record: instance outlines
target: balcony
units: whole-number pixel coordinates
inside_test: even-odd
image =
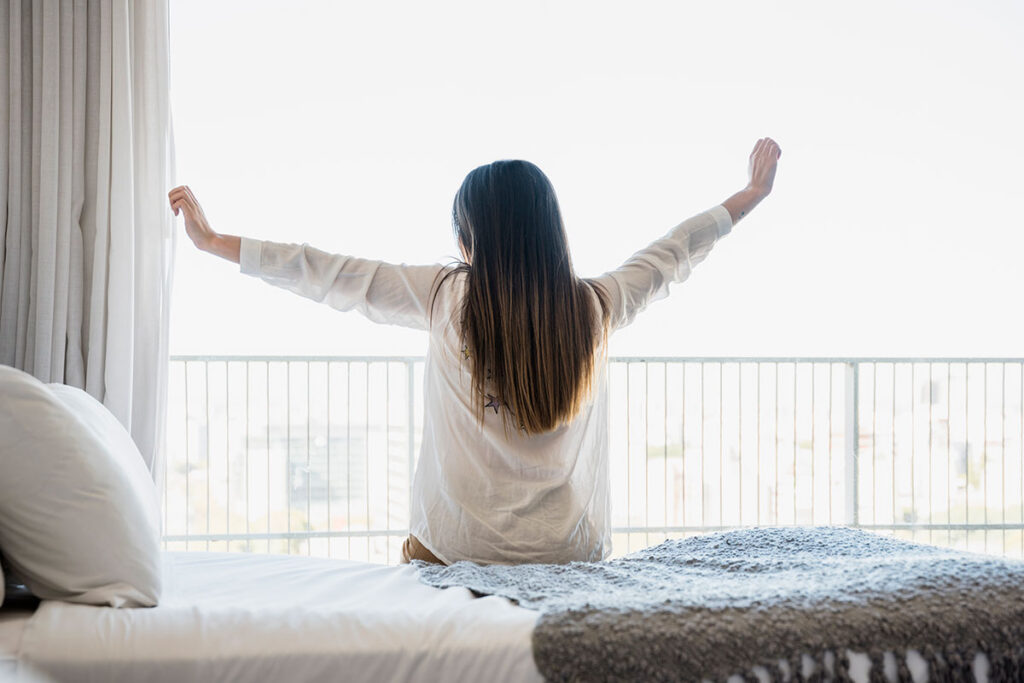
[[[615,556],[674,537],[747,526],[843,524],[916,541],[1024,558],[1024,359],[940,358],[698,358],[618,357],[609,359],[610,445]],[[422,424],[423,357],[177,356],[171,360],[166,469],[163,477],[165,548],[173,550],[217,550],[294,553],[393,563],[408,532],[410,495]]]

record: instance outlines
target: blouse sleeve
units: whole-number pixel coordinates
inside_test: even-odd
[[[649,303],[666,297],[669,292],[669,284],[686,280],[694,267],[704,259],[719,238],[729,233],[732,227],[731,215],[720,205],[688,219],[671,230],[665,235],[631,257],[618,268],[594,279],[608,294],[611,306],[610,329],[614,330],[629,324]]]
[[[356,310],[372,321],[424,330],[429,329],[430,300],[434,285],[443,265],[412,266],[331,254],[307,245],[286,244],[241,238],[240,272],[258,277],[266,282],[342,311]]]

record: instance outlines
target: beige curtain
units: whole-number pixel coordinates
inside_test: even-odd
[[[165,198],[173,176],[173,150],[168,95],[168,8],[165,0],[0,0],[0,232],[0,362],[29,372],[44,381],[65,383],[85,389],[108,407],[129,430],[154,473],[158,472],[166,398],[167,338],[173,233]]]

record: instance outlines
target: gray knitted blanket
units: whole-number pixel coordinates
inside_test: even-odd
[[[464,586],[479,594],[501,595],[542,613],[533,634],[533,654],[540,672],[549,681],[723,681],[736,673],[748,681],[766,680],[851,680],[848,649],[871,657],[870,681],[884,681],[884,653],[897,654],[889,672],[900,681],[914,681],[904,655],[915,649],[928,665],[929,681],[973,681],[972,662],[979,651],[989,658],[989,681],[1024,681],[1024,562],[918,545],[848,528],[818,528],[755,528],[669,541],[617,560],[561,565],[481,566],[463,561],[448,567],[418,563],[421,582],[437,587]]]

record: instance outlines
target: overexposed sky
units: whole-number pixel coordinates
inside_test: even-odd
[[[579,276],[607,271],[688,216],[719,203],[746,183],[746,158],[757,137],[772,135],[784,149],[774,193],[724,239],[689,280],[612,339],[615,355],[1021,355],[1024,324],[1016,299],[1024,289],[1024,220],[1017,205],[1024,185],[1024,5],[1018,2],[651,2],[381,3],[298,0],[171,0],[172,97],[179,183],[191,185],[217,231],[280,241],[303,242],[342,253],[408,263],[446,262],[457,253],[450,227],[451,200],[467,171],[500,158],[528,158],[548,173],[558,193]],[[353,313],[339,313],[237,273],[237,267],[194,250],[182,231],[178,248],[171,335],[171,353],[423,354],[425,333],[373,325]]]

